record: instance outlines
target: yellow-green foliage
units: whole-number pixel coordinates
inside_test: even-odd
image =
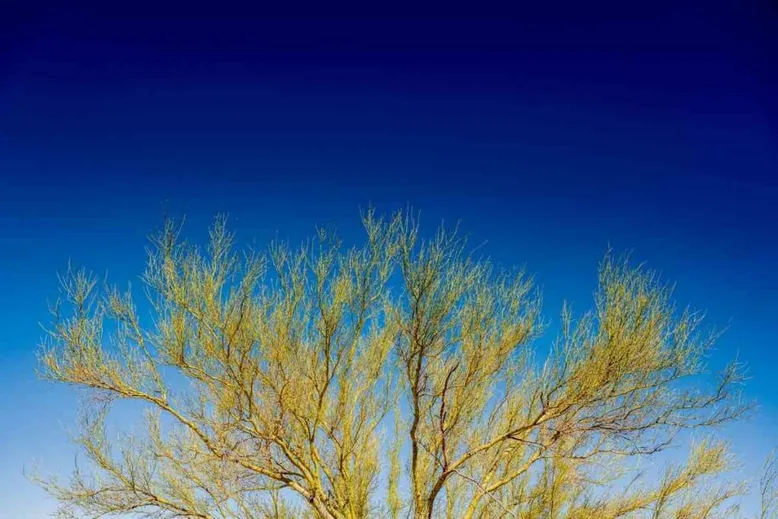
[[[543,329],[538,292],[522,273],[496,273],[489,263],[468,255],[464,242],[445,230],[424,241],[412,217],[398,214],[387,220],[365,213],[366,240],[361,247],[344,250],[338,238],[323,231],[297,251],[275,243],[266,255],[236,253],[224,219],[215,222],[206,251],[179,241],[179,229],[169,223],[153,242],[143,283],[153,313],[148,323],[137,311],[130,291],[99,290],[95,279],[79,271],[61,280],[69,313],[58,307],[40,358],[45,378],[87,388],[92,397],[83,416],[83,434],[77,438],[91,462],[87,470],[78,468],[69,482],[41,481],[61,503],[62,517],[126,516],[219,518],[366,517],[538,518],[723,517],[734,513],[733,500],[744,488],[717,477],[731,465],[725,446],[712,440],[694,443],[687,464],[668,468],[663,477],[640,478],[634,461],[664,451],[682,430],[707,428],[739,417],[746,409],[731,391],[741,380],[736,363],[722,373],[717,386],[706,392],[693,384],[714,338],[699,334],[700,315],[673,309],[670,292],[653,274],[607,256],[601,266],[594,311],[575,320],[569,308],[563,309],[560,336],[539,360],[530,345]],[[140,401],[149,409],[141,433],[109,441],[104,431],[108,409],[117,400]],[[765,518],[775,509],[774,462],[761,482]]]

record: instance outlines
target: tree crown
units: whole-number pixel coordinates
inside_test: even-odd
[[[725,444],[707,439],[693,444],[687,463],[671,467],[657,480],[642,479],[633,460],[662,452],[685,430],[706,429],[739,417],[750,407],[738,400],[739,364],[731,363],[708,392],[692,382],[705,371],[704,357],[716,338],[700,332],[701,314],[673,307],[671,290],[651,272],[608,255],[601,264],[593,311],[578,318],[565,306],[558,337],[542,357],[531,345],[543,328],[538,290],[523,272],[498,272],[489,262],[473,256],[456,233],[440,231],[430,239],[420,237],[416,219],[405,213],[382,219],[371,210],[362,216],[367,238],[361,246],[345,249],[334,234],[322,231],[299,249],[273,243],[266,254],[236,252],[225,218],[216,219],[205,250],[180,240],[180,227],[170,223],[153,239],[143,283],[154,321],[148,325],[140,318],[131,291],[99,286],[97,279],[79,270],[61,278],[65,305],[58,305],[40,357],[43,377],[88,389],[90,398],[82,418],[83,433],[77,439],[90,461],[89,471],[77,467],[70,482],[40,481],[62,504],[62,517],[138,514],[147,517],[249,518],[319,517],[328,518],[395,517],[520,518],[714,517],[733,513],[733,500],[745,487],[717,478],[732,465]],[[109,442],[104,428],[110,406],[117,400],[141,401],[147,409],[144,433]],[[774,476],[762,478],[765,515],[774,508]]]

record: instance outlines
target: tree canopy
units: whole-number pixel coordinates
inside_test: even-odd
[[[87,397],[77,440],[88,459],[67,481],[43,478],[39,482],[60,501],[62,517],[315,518],[415,517],[548,519],[732,517],[745,484],[722,476],[733,466],[727,445],[704,432],[741,416],[751,406],[738,398],[743,370],[733,361],[712,384],[704,361],[717,336],[701,329],[701,313],[675,307],[670,287],[645,268],[607,254],[602,262],[592,311],[578,316],[565,305],[554,341],[539,341],[545,327],[539,291],[523,272],[502,272],[474,254],[463,239],[444,229],[425,240],[413,215],[399,213],[387,218],[370,211],[362,215],[366,235],[361,245],[346,249],[336,234],[322,230],[298,249],[274,242],[265,253],[237,250],[225,218],[217,218],[204,249],[181,239],[181,227],[170,222],[153,238],[142,283],[148,303],[136,306],[134,292],[104,285],[84,271],[71,271],[60,279],[64,302],[57,305],[40,354],[43,378],[84,388]],[[111,439],[107,432],[110,410],[119,401],[139,401],[146,411],[143,426]],[[688,460],[657,475],[642,474],[638,460],[654,457],[677,442],[689,446]],[[775,512],[775,462],[761,479],[763,518]]]

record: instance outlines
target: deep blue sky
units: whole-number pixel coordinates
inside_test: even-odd
[[[55,473],[69,469],[73,458],[62,426],[73,426],[75,402],[67,392],[34,379],[34,357],[48,298],[55,296],[57,273],[71,260],[123,282],[142,273],[146,235],[160,223],[163,210],[187,217],[189,231],[199,237],[216,212],[229,212],[240,238],[264,243],[277,234],[297,241],[319,224],[336,224],[348,238],[358,237],[358,208],[371,204],[388,211],[412,204],[428,224],[461,220],[463,230],[501,265],[527,265],[545,291],[546,316],[553,320],[566,297],[581,311],[589,307],[597,263],[608,246],[627,251],[676,282],[679,302],[708,309],[710,323],[731,326],[712,361],[717,366],[736,353],[752,367],[747,393],[763,404],[759,416],[731,432],[750,467],[778,441],[778,383],[775,375],[778,298],[778,7],[746,1],[667,7],[658,2],[640,12],[563,6],[492,15],[418,13],[416,18],[363,13],[344,17],[305,11],[308,17],[157,11],[153,14],[36,7],[0,15],[0,374],[0,518],[38,518],[53,506],[20,473],[36,459]]]

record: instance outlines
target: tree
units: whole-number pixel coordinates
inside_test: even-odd
[[[502,273],[472,254],[455,232],[440,231],[430,240],[421,239],[415,218],[401,213],[384,220],[371,211],[363,215],[366,238],[363,246],[344,250],[338,237],[322,230],[299,250],[273,243],[266,257],[252,251],[238,255],[224,218],[216,219],[206,251],[179,240],[180,228],[169,222],[153,240],[143,284],[152,310],[149,324],[139,315],[131,291],[99,286],[96,277],[72,270],[61,282],[65,305],[57,305],[41,354],[42,377],[84,388],[89,396],[77,441],[90,461],[87,470],[77,466],[71,481],[39,480],[60,501],[62,517],[132,516],[217,518],[508,517],[524,518],[711,517],[732,512],[733,499],[744,489],[719,477],[731,465],[726,445],[709,438],[693,442],[688,462],[668,468],[663,477],[642,477],[634,460],[653,457],[671,445],[683,431],[707,429],[740,417],[750,406],[740,402],[736,389],[742,379],[738,363],[731,363],[708,392],[694,380],[705,371],[703,359],[717,335],[701,333],[701,314],[673,307],[671,291],[651,272],[609,255],[602,261],[593,311],[575,319],[570,307],[563,308],[559,336],[545,354],[530,345],[544,328],[538,291],[523,273]],[[110,442],[105,429],[110,407],[118,401],[140,401],[147,411],[142,431]]]

